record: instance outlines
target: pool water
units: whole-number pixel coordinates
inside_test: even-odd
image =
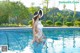
[[[18,53],[26,53],[24,51],[28,52],[29,53],[80,53],[80,28],[43,28],[43,31],[45,35],[47,38],[45,41],[45,44],[41,43],[36,43],[36,42],[33,44],[31,44],[31,42],[33,38],[32,33],[32,29],[30,28],[23,29],[25,28],[21,29],[0,29],[0,45],[8,45],[8,50],[13,51],[21,51]]]

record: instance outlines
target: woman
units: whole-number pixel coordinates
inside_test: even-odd
[[[42,10],[38,10],[40,11],[34,13],[34,18],[32,18],[32,22],[33,34],[33,43],[36,42],[40,43],[41,41],[42,43],[43,38],[45,38],[42,31],[43,26],[40,20],[43,15],[43,14]]]

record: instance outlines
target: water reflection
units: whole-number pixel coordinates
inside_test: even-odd
[[[76,35],[74,30],[73,39],[73,47],[75,48],[76,47],[75,42],[76,44],[75,38],[76,38],[75,34]]]
[[[36,43],[32,45],[31,42],[33,37],[32,36],[32,31],[33,30],[29,29],[24,30],[26,29],[22,30],[8,30],[0,31],[0,38],[1,42],[0,40],[0,45],[5,44],[6,44],[10,47],[9,48],[10,51],[15,50],[22,51],[19,53],[27,53],[25,52],[32,53],[80,53],[80,29],[59,29],[55,28],[57,29],[47,28],[49,29],[43,29],[43,31],[46,37],[47,37],[46,44],[43,45],[42,43],[37,46],[37,44]]]
[[[53,49],[55,51],[55,53],[79,53],[80,52],[80,30],[73,30],[73,29],[68,29],[68,30],[53,30],[53,33],[49,32],[54,35],[53,36],[50,36],[50,38],[52,38],[54,40],[53,46],[54,48]],[[50,31],[50,30],[47,30]],[[49,36],[48,37],[49,37]]]

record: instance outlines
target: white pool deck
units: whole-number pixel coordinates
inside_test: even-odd
[[[0,27],[0,29],[24,29],[31,28],[33,27]],[[80,27],[42,27],[45,28],[80,28]]]

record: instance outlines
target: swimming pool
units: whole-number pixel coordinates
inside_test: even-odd
[[[47,38],[46,42],[46,46],[42,44],[40,44],[37,46],[36,44],[32,45],[30,45],[30,43],[32,39],[32,29],[30,28],[13,28],[7,29],[3,28],[5,29],[0,29],[0,45],[8,45],[9,48],[7,49],[10,51],[21,51],[18,53],[26,53],[24,52],[33,53],[80,53],[80,28],[43,28],[43,31],[45,35]],[[19,52],[14,52],[17,53]]]

